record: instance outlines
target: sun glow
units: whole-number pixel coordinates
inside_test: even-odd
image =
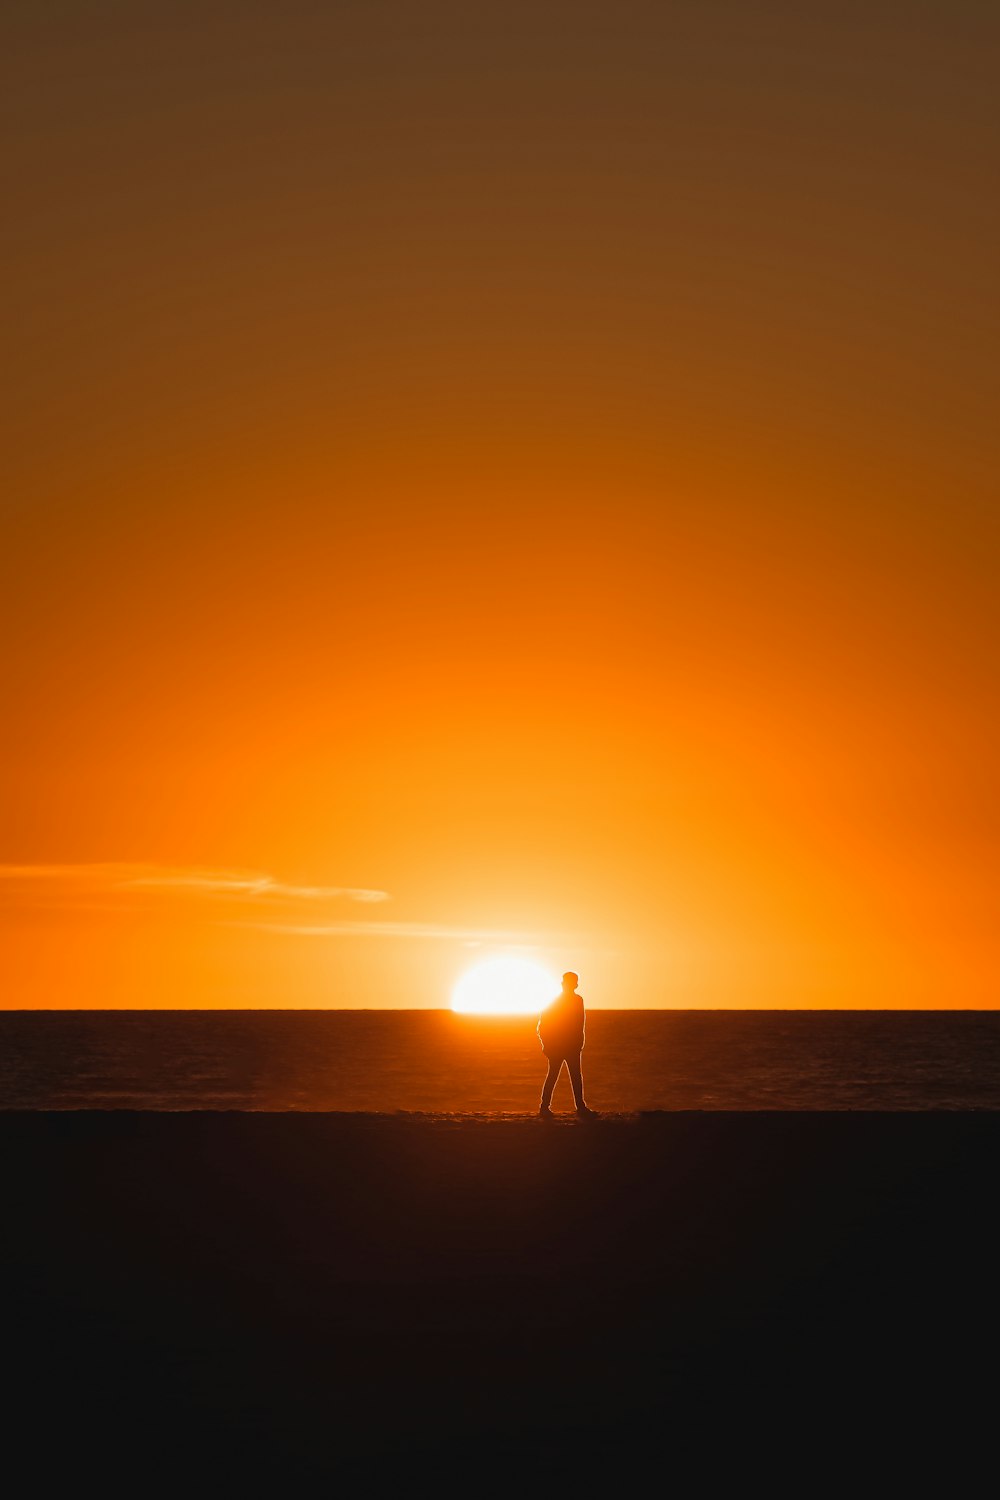
[[[542,964],[523,958],[502,956],[483,961],[466,971],[455,984],[451,1002],[453,1011],[466,1014],[539,1014],[560,989],[559,981]]]

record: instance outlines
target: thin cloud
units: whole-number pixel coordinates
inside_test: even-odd
[[[10,910],[45,907],[65,910],[119,912],[140,908],[152,912],[182,912],[186,918],[305,938],[365,938],[455,941],[467,946],[504,945],[530,951],[555,944],[578,947],[586,941],[579,935],[455,925],[443,922],[366,920],[349,918],[344,912],[345,903],[368,908],[392,899],[387,891],[363,887],[291,884],[259,871],[117,862],[0,865],[0,906]]]
[[[0,883],[8,896],[39,896],[65,904],[97,895],[188,897],[269,904],[274,906],[350,902],[376,904],[390,899],[388,891],[350,886],[297,885],[285,883],[264,872],[131,863],[104,862],[72,864],[0,864]]]
[[[156,867],[139,865],[125,865],[118,863],[50,863],[46,864],[0,864],[0,880],[13,883],[24,882],[67,882],[89,884],[106,884],[121,877],[122,870],[148,870]]]
[[[476,943],[484,942],[516,944],[522,946],[538,946],[539,934],[495,929],[481,929],[422,922],[336,921],[319,924],[268,922],[239,923],[260,930],[308,937],[367,936],[454,940]]]
[[[267,899],[310,902],[343,899],[364,903],[377,903],[390,899],[387,892],[374,889],[333,886],[300,886],[281,882],[268,875],[245,872],[172,870],[132,877],[118,882],[123,886],[135,888],[177,889],[253,899]]]

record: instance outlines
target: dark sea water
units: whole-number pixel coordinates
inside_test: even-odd
[[[437,1011],[0,1012],[0,1109],[262,1110],[523,1113],[535,1111],[545,1069],[531,1018],[471,1018]],[[634,1011],[589,1011],[584,1067],[588,1101],[599,1110],[994,1110],[1000,1108],[1000,1012]],[[557,1112],[573,1108],[564,1074],[553,1102]]]

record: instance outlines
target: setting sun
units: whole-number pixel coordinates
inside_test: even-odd
[[[559,991],[559,981],[543,966],[535,961],[516,957],[497,957],[479,963],[465,972],[457,982],[452,993],[452,1008],[455,1012],[469,1014],[538,1014]]]

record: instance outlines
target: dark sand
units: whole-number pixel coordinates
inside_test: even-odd
[[[997,1356],[996,1238],[992,1227],[1000,1114],[674,1113],[544,1125],[532,1119],[311,1114],[105,1113],[3,1114],[5,1364],[14,1386],[4,1403],[6,1471],[27,1457],[38,1484],[97,1482],[100,1493],[386,1493],[399,1484],[443,1494],[565,1490],[712,1493],[721,1483],[803,1495],[843,1486],[892,1491],[920,1479],[962,1494],[994,1442]]]

